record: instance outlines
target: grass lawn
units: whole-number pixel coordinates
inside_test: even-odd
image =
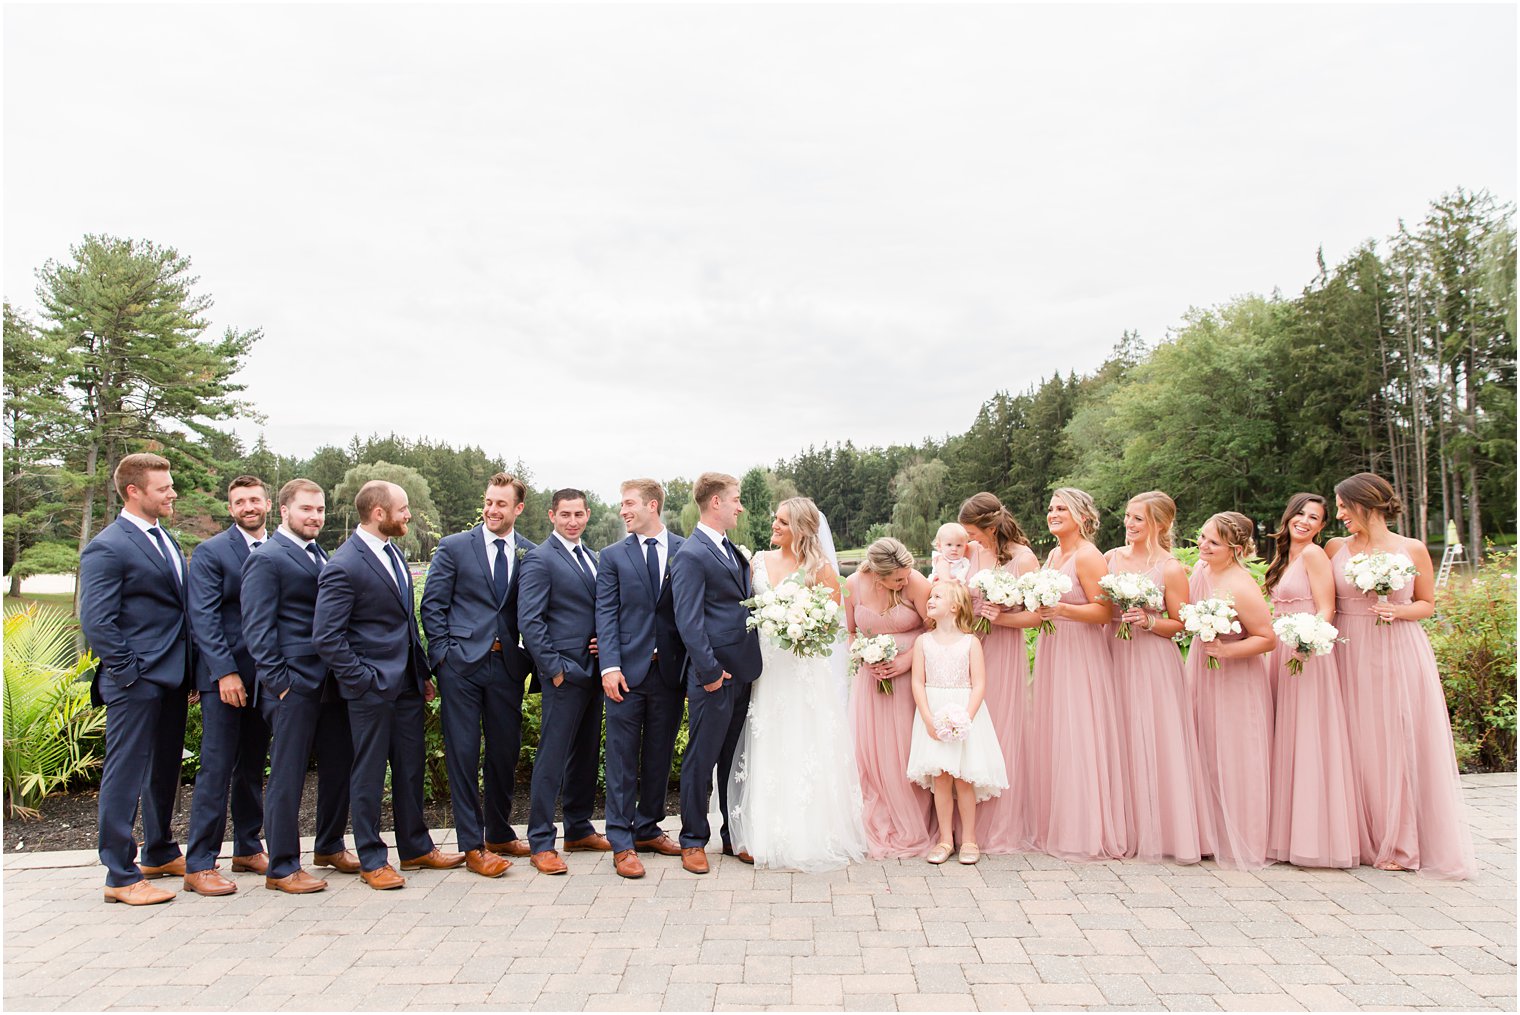
[[[66,593],[50,594],[23,595],[18,597],[10,596],[4,596],[4,612],[8,614],[24,608],[31,603],[37,603],[47,608],[57,609],[70,614],[73,612],[73,595]]]

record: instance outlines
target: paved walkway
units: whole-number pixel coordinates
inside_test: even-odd
[[[401,892],[373,893],[355,878],[333,875],[328,892],[301,898],[264,891],[258,878],[238,874],[239,894],[222,900],[183,895],[168,905],[138,909],[103,904],[95,856],[81,852],[4,856],[4,1007],[11,1009],[363,1009],[712,1010],[767,1007],[861,1010],[1051,1009],[1065,1007],[1213,1010],[1459,1008],[1516,1010],[1515,775],[1468,776],[1465,785],[1482,873],[1469,883],[1447,883],[1366,869],[1346,873],[1277,867],[1255,874],[1129,862],[1071,865],[1038,855],[988,857],[977,867],[930,867],[920,861],[871,862],[825,876],[758,871],[724,857],[706,877],[687,876],[673,859],[648,858],[649,876],[633,883],[615,877],[608,855],[572,854],[568,877],[543,877],[522,862],[500,881],[485,881],[463,871],[415,873]]]

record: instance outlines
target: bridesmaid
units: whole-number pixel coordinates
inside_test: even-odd
[[[1302,658],[1303,671],[1295,677],[1286,669],[1293,652],[1280,642],[1268,661],[1276,683],[1268,858],[1304,867],[1347,868],[1359,865],[1358,825],[1348,728],[1340,681],[1333,654]],[[1298,613],[1315,614],[1327,621],[1335,621],[1335,584],[1329,557],[1315,541],[1328,520],[1327,502],[1317,494],[1299,493],[1290,498],[1274,538],[1276,553],[1264,579],[1276,618]]]
[[[1466,878],[1475,873],[1476,863],[1462,798],[1446,701],[1429,641],[1419,621],[1432,616],[1434,586],[1431,560],[1424,543],[1389,532],[1388,521],[1403,509],[1389,482],[1374,474],[1360,472],[1335,487],[1337,515],[1351,534],[1327,544],[1336,591],[1337,623],[1345,640],[1335,650],[1347,709],[1358,801],[1361,861],[1385,870],[1406,869],[1437,877]],[[1405,557],[1419,570],[1413,583],[1390,595],[1386,605],[1356,588],[1343,574],[1348,559],[1363,552],[1386,552]],[[1377,626],[1379,616],[1391,623]]]
[[[1059,545],[1047,557],[1046,567],[1062,571],[1072,580],[1072,588],[1055,607],[1042,607],[1029,617],[1054,621],[1055,631],[1038,637],[1034,670],[1034,707],[1030,749],[1026,753],[1032,788],[1031,816],[1035,847],[1054,856],[1069,859],[1121,858],[1128,853],[1126,804],[1122,765],[1125,752],[1114,711],[1112,654],[1105,626],[1111,617],[1108,604],[1100,600],[1100,580],[1107,570],[1104,558],[1091,541],[1098,528],[1098,512],[1089,494],[1071,487],[1054,490],[1048,507],[1047,526]]]
[[[1201,850],[1226,868],[1257,869],[1268,866],[1267,849],[1270,809],[1269,783],[1273,736],[1273,708],[1264,655],[1276,646],[1269,608],[1243,560],[1255,554],[1253,522],[1234,511],[1215,514],[1203,526],[1198,543],[1199,561],[1192,573],[1189,590],[1192,601],[1229,597],[1236,609],[1242,633],[1221,635],[1209,643],[1194,638],[1186,665],[1186,675],[1193,694],[1201,770],[1199,805]],[[1217,669],[1206,668],[1209,657],[1220,661]]]
[[[1133,638],[1111,640],[1117,722],[1127,747],[1128,854],[1151,863],[1169,859],[1186,865],[1200,861],[1199,825],[1196,806],[1198,759],[1192,704],[1183,675],[1182,657],[1173,637],[1182,630],[1178,611],[1187,602],[1188,578],[1185,567],[1171,554],[1176,505],[1165,492],[1151,491],[1134,496],[1126,506],[1124,520],[1126,544],[1106,553],[1109,574],[1138,573],[1148,577],[1165,592],[1165,613],[1142,608],[1111,610],[1111,623],[1129,622]]]
[[[914,557],[900,541],[885,537],[869,545],[859,568],[845,582],[848,595],[845,617],[851,642],[858,636],[892,635],[899,652],[891,662],[862,666],[855,677],[851,703],[851,723],[864,803],[863,817],[871,858],[920,857],[935,846],[932,793],[905,778],[916,712],[910,682],[913,643],[922,632],[931,583],[914,568]],[[879,680],[891,680],[894,693],[886,694],[879,689]]]
[[[978,595],[973,598],[979,616],[989,621],[990,629],[982,641],[986,678],[985,704],[1004,755],[1010,787],[1000,795],[977,805],[977,824],[983,853],[1007,853],[1030,848],[1033,834],[1026,815],[1029,789],[1024,746],[1030,706],[1030,676],[1025,631],[1039,620],[1023,610],[1007,610],[986,602]],[[992,492],[980,492],[962,503],[957,519],[972,538],[971,575],[983,569],[1001,568],[1017,576],[1038,568],[1039,561],[1017,521]]]

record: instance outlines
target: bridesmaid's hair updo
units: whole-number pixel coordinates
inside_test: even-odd
[[[964,633],[970,633],[974,628],[976,621],[970,593],[966,586],[960,582],[944,581],[936,584],[934,594],[950,600],[956,627]],[[938,626],[936,620],[930,616],[925,623],[927,629],[932,630]]]
[[[798,496],[783,501],[776,508],[778,514],[783,507],[788,510],[793,540],[792,550],[804,572],[811,578],[824,565],[829,563],[819,539],[821,513],[812,499]]]
[[[1356,508],[1366,514],[1378,513],[1386,520],[1392,520],[1402,513],[1403,505],[1391,484],[1381,476],[1370,472],[1362,472],[1346,478],[1336,485],[1334,492],[1343,502]]]
[[[1162,491],[1154,490],[1137,494],[1131,498],[1127,506],[1138,507],[1154,527],[1154,541],[1159,548],[1169,554],[1173,548],[1173,530],[1176,514],[1176,505],[1172,498]]]
[[[984,491],[974,495],[963,503],[958,514],[959,524],[973,526],[993,534],[997,545],[989,548],[994,554],[999,565],[1007,563],[1012,557],[1012,548],[1017,545],[1030,546],[1030,541],[1012,515],[994,494]]]
[[[912,554],[903,543],[893,537],[883,537],[870,544],[857,571],[879,578],[884,577],[905,568],[910,569],[914,568],[916,562]],[[889,605],[889,609],[902,603],[901,590],[887,588]]]
[[[1052,493],[1052,499],[1058,500],[1066,506],[1078,522],[1081,535],[1090,541],[1096,536],[1099,524],[1099,512],[1091,496],[1084,491],[1074,488],[1057,488]]]
[[[1288,567],[1291,544],[1290,521],[1309,504],[1318,503],[1327,521],[1329,517],[1328,504],[1322,496],[1313,493],[1301,492],[1293,495],[1288,502],[1279,522],[1278,531],[1268,534],[1273,543],[1274,557],[1265,574],[1264,585],[1269,594],[1277,585]]]
[[[1243,514],[1234,511],[1219,512],[1209,518],[1205,524],[1212,524],[1223,542],[1230,548],[1237,562],[1241,563],[1256,554],[1256,546],[1254,538],[1255,526],[1251,519]]]

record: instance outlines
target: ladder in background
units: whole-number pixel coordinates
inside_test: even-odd
[[[1434,586],[1439,589],[1445,586],[1449,581],[1454,565],[1459,561],[1465,562],[1465,553],[1461,542],[1449,542],[1445,550]]]

